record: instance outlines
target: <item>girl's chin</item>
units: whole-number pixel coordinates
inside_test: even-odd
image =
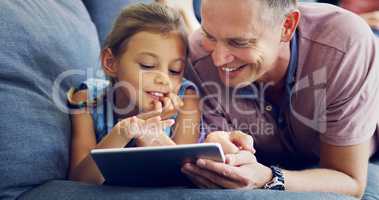
[[[152,111],[156,109],[155,108],[156,103],[160,102],[159,101],[153,100],[148,100],[145,104],[144,102],[142,106],[141,106],[143,111],[146,112]]]

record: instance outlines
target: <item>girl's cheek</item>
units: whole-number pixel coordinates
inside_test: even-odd
[[[154,77],[155,77],[152,73],[146,72],[145,72],[139,77],[139,81],[140,89],[143,90],[145,88],[150,88],[154,83]]]
[[[151,72],[147,72],[147,71],[140,70],[138,74],[137,73],[135,78],[139,81],[138,82],[141,84],[144,84],[146,82],[151,82],[152,78]]]

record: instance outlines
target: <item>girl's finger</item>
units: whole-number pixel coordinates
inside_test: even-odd
[[[236,154],[229,154],[225,155],[226,160],[226,164],[228,164],[234,166],[239,166],[254,163],[256,162],[256,158],[252,152],[248,151],[245,151],[243,150]]]
[[[175,120],[173,119],[166,119],[168,120],[161,121],[160,124],[161,130],[172,126],[175,124]]]
[[[145,120],[146,124],[148,124],[157,123],[161,121],[161,117],[159,116],[155,116],[150,118],[149,118]]]
[[[184,104],[183,100],[177,95],[173,93],[170,93],[169,96],[170,100],[171,100],[173,105],[176,110],[177,108],[177,110],[181,108]]]
[[[232,131],[230,134],[230,139],[232,142],[243,150],[252,151],[250,152],[254,153],[256,152],[254,146],[254,142],[253,137],[249,135],[244,133],[241,131]]]
[[[159,116],[161,115],[163,110],[162,105],[163,104],[159,101],[154,101],[154,107],[152,111],[150,111],[138,114],[138,118],[146,120],[150,118],[157,117],[155,116]]]
[[[163,99],[163,112],[168,112],[174,110],[174,107],[172,101],[171,102],[170,98],[166,97]]]
[[[128,136],[132,138],[138,137],[142,135],[142,131],[140,127],[141,127],[142,120],[137,118],[138,117],[132,117],[129,122],[129,123],[125,125],[128,127],[126,127],[128,131],[126,132],[128,132]]]
[[[208,143],[219,143],[221,146],[224,152],[224,154],[229,154],[238,153],[240,149],[232,142],[230,138],[229,133],[221,131],[216,131],[211,133],[206,137],[205,142]]]
[[[175,120],[171,119],[163,120],[162,121],[160,116],[156,117],[146,120],[145,129],[146,129],[150,132],[154,133],[158,133],[162,131],[164,129],[172,126],[175,122]]]

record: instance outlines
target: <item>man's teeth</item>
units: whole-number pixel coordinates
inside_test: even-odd
[[[151,95],[159,97],[163,97],[165,95],[163,93],[159,92],[149,92]]]
[[[226,72],[232,72],[237,70],[241,67],[232,68],[229,68],[223,67],[221,69]]]

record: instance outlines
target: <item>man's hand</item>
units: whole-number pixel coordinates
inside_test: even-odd
[[[239,153],[226,155],[229,159],[229,164],[222,163],[204,159],[197,160],[196,164],[187,163],[183,166],[182,171],[194,184],[201,188],[205,188],[214,189],[218,188],[237,189],[253,189],[262,187],[272,179],[271,169],[257,162],[254,155],[248,151],[240,151]]]
[[[205,142],[216,143],[220,143],[226,155],[226,164],[204,159],[200,159],[195,163],[188,163],[183,166],[182,171],[193,183],[201,188],[226,188],[230,189],[245,188],[261,188],[272,179],[272,174],[271,169],[257,162],[257,161],[254,155],[255,151],[253,147],[253,139],[251,136],[239,131],[227,132],[219,131],[208,134]]]

